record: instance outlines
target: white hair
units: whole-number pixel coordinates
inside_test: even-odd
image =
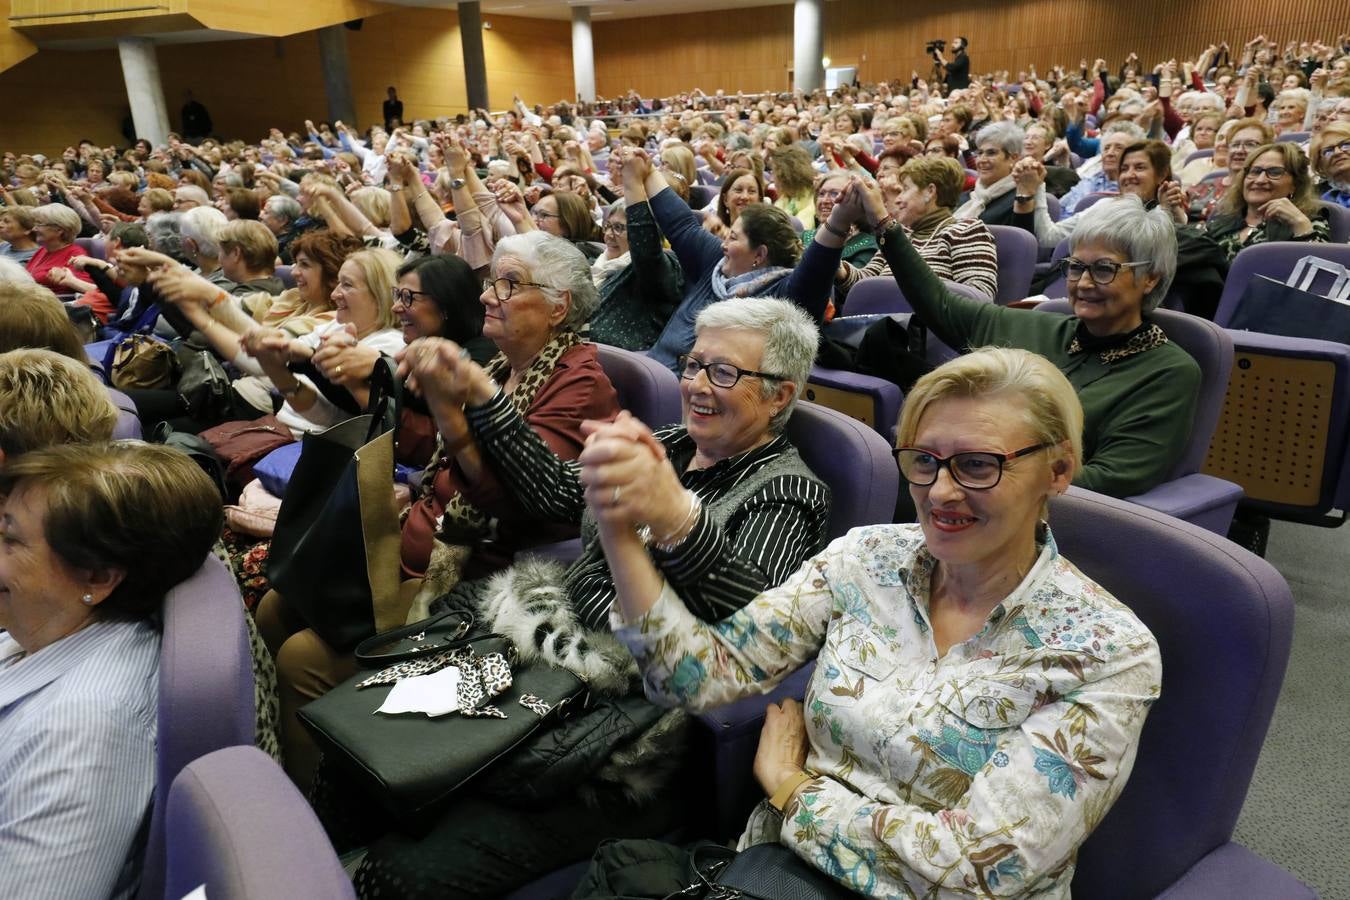
[[[788,403],[769,423],[771,430],[781,432],[789,419],[814,363],[819,341],[819,330],[809,315],[793,302],[773,297],[754,297],[713,303],[700,312],[695,323],[695,335],[701,334],[705,329],[746,331],[764,336],[764,348],[759,368],[795,385],[796,389]],[[778,390],[777,379],[765,379],[762,385],[763,396],[768,397]]]
[[[1025,135],[1022,128],[1013,123],[1000,121],[987,125],[979,130],[975,137],[974,145],[977,149],[990,145],[1002,151],[1010,157],[1016,158],[1022,156],[1024,151]]]
[[[214,259],[220,256],[220,246],[217,233],[228,223],[227,217],[219,210],[211,206],[200,206],[183,212],[178,222],[182,239],[194,241],[198,256]]]
[[[560,326],[575,330],[580,329],[590,318],[599,304],[599,296],[594,284],[591,268],[584,255],[570,241],[539,230],[533,230],[503,238],[497,244],[492,257],[492,269],[494,276],[501,256],[505,254],[517,257],[525,263],[531,279],[545,286],[544,293],[555,307],[562,304],[564,291],[570,294],[570,307]]]
[[[1176,228],[1170,216],[1161,206],[1146,210],[1141,199],[1134,195],[1125,195],[1118,198],[1100,201],[1079,215],[1079,223],[1072,237],[1073,250],[1085,244],[1099,243],[1127,257],[1127,261],[1148,263],[1145,272],[1158,278],[1157,284],[1143,299],[1142,308],[1146,312],[1156,309],[1167,294],[1176,272],[1177,254]]]
[[[0,282],[33,282],[33,278],[24,266],[13,260],[5,257],[0,257]]]

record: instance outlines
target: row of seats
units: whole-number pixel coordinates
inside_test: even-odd
[[[1136,612],[1159,639],[1168,686],[1147,720],[1132,777],[1119,801],[1080,853],[1073,893],[1096,898],[1226,898],[1234,895],[1303,898],[1316,896],[1283,870],[1232,842],[1232,834],[1280,689],[1291,645],[1293,604],[1288,585],[1268,563],[1214,533],[1132,503],[1074,489],[1051,505],[1051,519],[1061,551]],[[146,871],[168,889],[141,894],[179,898],[203,883],[211,900],[269,900],[299,896],[351,897],[351,888],[316,819],[277,765],[247,744],[252,738],[252,695],[238,594],[227,571],[212,558],[195,578],[176,589],[168,604],[161,727],[161,784],[173,786],[156,797],[155,828],[161,861]],[[876,431],[836,411],[803,402],[789,424],[789,435],[834,493],[832,537],[860,524],[889,521],[900,483],[886,443]],[[809,664],[765,698],[751,698],[698,717],[691,778],[712,818],[689,823],[685,837],[733,838],[759,794],[751,771],[766,700],[802,696],[811,668]],[[625,407],[652,424],[678,416],[678,384],[672,373],[640,354],[601,346],[601,360]],[[513,893],[512,900],[546,900],[567,897],[587,863],[580,861]],[[1132,563],[1147,556],[1149,567]]]

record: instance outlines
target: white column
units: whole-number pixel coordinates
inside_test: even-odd
[[[340,121],[356,130],[358,125],[351,82],[345,25],[339,24],[317,29],[321,65],[328,104],[328,116],[330,120]]]
[[[824,83],[824,73],[822,61],[824,54],[823,27],[823,10],[824,0],[795,0],[794,17],[794,88],[809,92],[822,87]]]
[[[145,139],[157,146],[165,144],[170,129],[165,98],[154,44],[149,38],[132,37],[119,39],[118,48],[127,93],[132,114],[136,137]]]
[[[574,6],[572,10],[572,50],[575,91],[579,102],[592,102],[596,99],[594,56],[590,8],[586,6]]]

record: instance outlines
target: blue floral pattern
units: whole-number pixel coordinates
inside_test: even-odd
[[[853,530],[807,562],[786,582],[715,626],[693,618],[669,586],[644,618],[625,624],[615,608],[611,625],[641,664],[648,696],[659,703],[705,709],[770,689],[809,659],[818,660],[805,701],[809,768],[816,773],[781,820],[763,803],[752,816],[741,844],[777,839],[853,890],[877,897],[1069,896],[1075,851],[1108,809],[1127,779],[1147,710],[1159,694],[1162,664],[1155,639],[1129,610],[1059,556],[1049,532],[1044,532],[1039,557],[1022,584],[991,613],[982,631],[939,657],[928,617],[928,591],[935,564],[917,526],[877,526]]]

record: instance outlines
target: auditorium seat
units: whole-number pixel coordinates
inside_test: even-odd
[[[1286,281],[1300,259],[1306,256],[1315,256],[1350,267],[1350,246],[1323,243],[1313,244],[1294,241],[1261,243],[1241,250],[1232,261],[1215,315],[1215,323],[1225,327],[1229,326],[1248,283],[1255,277],[1264,276],[1282,283]]]
[[[121,391],[109,387],[109,396],[118,408],[119,414],[112,436],[113,440],[140,440],[143,436],[142,425],[138,417],[137,410],[131,398]]]
[[[706,207],[717,200],[719,192],[717,188],[710,186],[701,184],[689,185],[690,203],[691,207],[695,209],[702,209]]]
[[[342,900],[355,897],[354,889],[312,809],[278,764],[254,746],[234,746],[212,752],[188,764],[174,781],[167,800],[167,873],[165,897],[178,900],[203,885],[207,900],[293,900],[306,897]]]
[[[1309,141],[1311,137],[1311,132],[1307,131],[1295,131],[1291,132],[1285,132],[1277,135],[1275,139],[1278,142],[1299,144]]]
[[[1183,163],[1183,167],[1194,161],[1202,159],[1212,158],[1214,154],[1213,148],[1212,149],[1198,150],[1191,153],[1186,157]]]
[[[80,237],[75,240],[76,244],[82,248],[83,255],[89,256],[99,260],[106,260],[106,241],[102,238],[88,238]]]
[[[142,882],[138,896],[143,900],[160,900],[164,895],[166,851],[166,804],[170,786],[186,764],[218,749],[255,742],[255,713],[252,659],[244,619],[245,611],[234,576],[216,556],[210,555],[196,574],[170,591],[164,602],[159,688],[156,783]]]
[[[1201,379],[1188,442],[1163,483],[1144,493],[1126,499],[1222,535],[1226,535],[1243,492],[1237,483],[1201,472],[1223,407],[1233,364],[1233,342],[1226,330],[1207,320],[1181,312],[1159,309],[1150,315],[1170,339],[1197,361],[1201,371]],[[1039,312],[1071,314],[1068,300],[1049,300],[1035,307]]]
[[[1332,244],[1343,244],[1350,240],[1350,209],[1331,202],[1323,202],[1322,205],[1327,209],[1329,216],[1329,239]]]
[[[1202,181],[1210,181],[1227,177],[1228,173],[1228,169],[1216,169],[1216,170],[1209,172],[1200,179]]]
[[[275,268],[274,274],[281,282],[286,289],[290,289],[294,288],[296,283],[292,271],[292,266],[288,265],[280,265]]]
[[[682,420],[682,407],[678,378],[672,371],[648,355],[601,343],[595,343],[600,363],[618,395],[620,405],[654,430]]]
[[[995,239],[997,254],[997,291],[995,300],[1000,306],[1024,299],[1028,296],[1038,257],[1038,243],[1034,235],[1021,228],[1011,226],[989,225],[989,230]]]
[[[1075,208],[1075,214],[1083,212],[1101,200],[1117,198],[1121,195],[1117,192],[1094,192],[1088,194],[1079,202]]]

